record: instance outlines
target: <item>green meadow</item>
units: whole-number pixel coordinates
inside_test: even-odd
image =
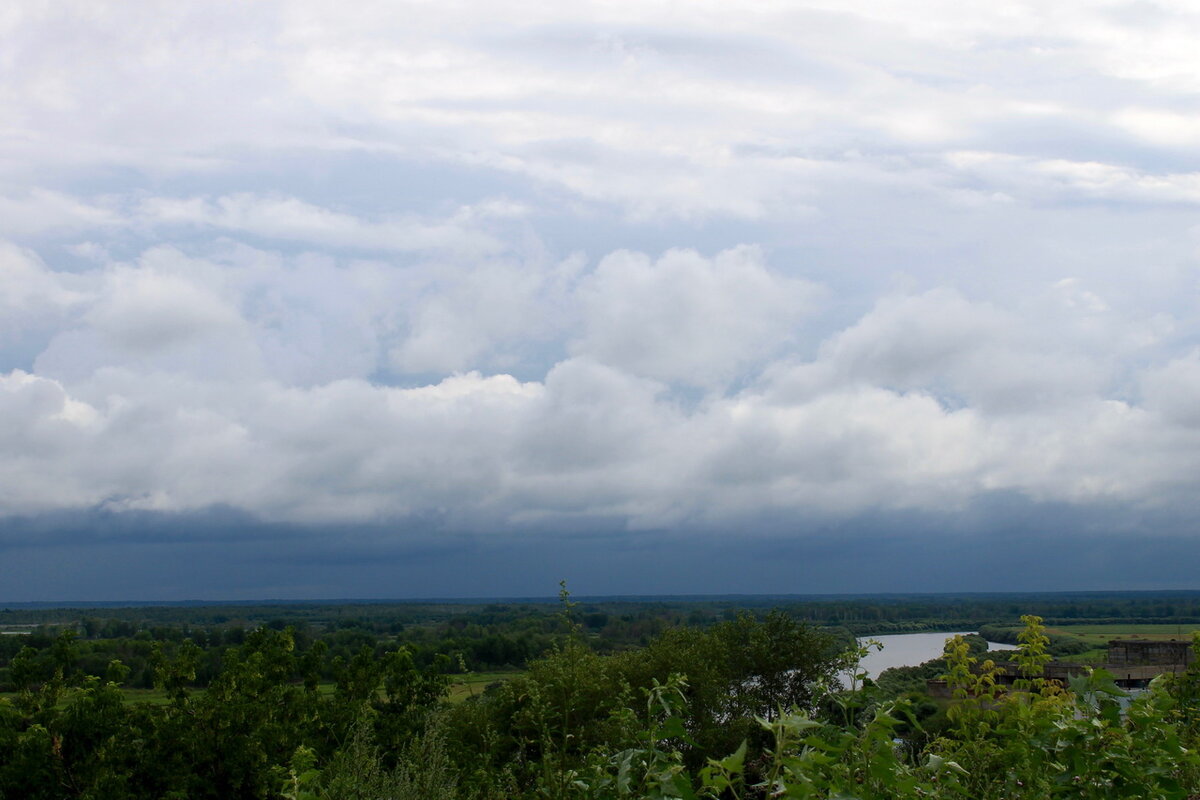
[[[1193,631],[1200,630],[1200,625],[1190,624],[1086,624],[1082,625],[1061,625],[1047,628],[1048,632],[1071,635],[1102,647],[1111,639],[1128,638],[1137,638],[1159,640],[1190,639]]]

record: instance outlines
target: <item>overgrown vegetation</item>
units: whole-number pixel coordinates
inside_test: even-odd
[[[446,701],[451,672],[463,670],[462,653],[435,652],[425,662],[392,634],[378,634],[353,651],[336,638],[346,627],[317,633],[266,624],[229,643],[168,636],[80,640],[73,631],[25,637],[4,668],[13,694],[0,700],[0,799],[40,798],[430,798],[862,798],[1188,798],[1200,789],[1200,669],[1160,679],[1131,703],[1100,669],[1063,687],[1041,676],[1053,642],[1039,617],[1027,615],[1019,631],[1018,684],[1005,691],[978,640],[955,637],[938,663],[886,673],[876,685],[854,667],[864,650],[842,636],[780,611],[724,616],[707,626],[683,624],[666,628],[639,647],[599,647],[587,604],[576,605],[566,596],[557,612],[536,617],[552,640],[519,674],[454,704]],[[118,658],[95,669],[99,641],[118,641],[145,657],[161,703],[129,703],[122,687],[138,676]],[[944,676],[954,700],[938,703],[924,695],[924,681]]]

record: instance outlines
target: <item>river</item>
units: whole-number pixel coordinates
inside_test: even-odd
[[[861,662],[861,666],[873,680],[886,669],[901,666],[915,666],[938,657],[943,653],[945,640],[956,635],[974,633],[969,631],[961,632],[916,633],[874,636],[862,638],[875,640],[884,644],[883,651],[872,650]],[[1015,645],[989,642],[989,650],[1011,650],[1016,649]]]

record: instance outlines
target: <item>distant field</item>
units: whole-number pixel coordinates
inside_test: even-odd
[[[121,690],[124,695],[126,703],[148,703],[154,705],[164,705],[170,701],[164,691],[153,689],[135,689],[125,688]]]
[[[1179,625],[1175,624],[1087,624],[1083,625],[1061,625],[1047,628],[1048,633],[1066,635],[1085,641],[1091,649],[1083,653],[1064,657],[1063,660],[1085,663],[1103,663],[1107,661],[1107,645],[1110,640],[1134,638],[1167,641],[1173,639],[1184,641],[1190,640],[1193,630],[1200,630],[1200,625],[1190,624]]]
[[[1190,640],[1192,632],[1200,629],[1200,625],[1190,624],[1185,625],[1167,624],[1110,624],[1106,625],[1077,625],[1052,627],[1047,629],[1051,633],[1070,635],[1084,640],[1096,646],[1105,646],[1109,640],[1120,638],[1139,638],[1161,640]]]
[[[1144,639],[1162,641],[1176,640],[1190,642],[1193,631],[1200,631],[1200,624],[1192,623],[1181,624],[1169,623],[1112,623],[1108,624],[1082,624],[1078,625],[1060,624],[1046,627],[1047,633],[1082,641],[1089,649],[1082,653],[1060,656],[1060,660],[1087,663],[1103,663],[1107,661],[1108,643],[1113,640],[1126,639]],[[1019,626],[1011,626],[1010,630],[1015,633],[1020,630]]]
[[[518,671],[507,671],[505,672],[487,672],[475,673],[465,676],[463,680],[452,683],[450,687],[449,700],[453,703],[459,703],[470,697],[482,694],[489,684],[500,682],[505,682],[523,673]]]

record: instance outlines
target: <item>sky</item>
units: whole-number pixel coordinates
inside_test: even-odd
[[[763,2],[360,2],[82,2],[0,4],[0,601],[552,596],[563,578],[578,594],[793,593],[1200,588],[1200,13],[1178,3],[903,0]]]

